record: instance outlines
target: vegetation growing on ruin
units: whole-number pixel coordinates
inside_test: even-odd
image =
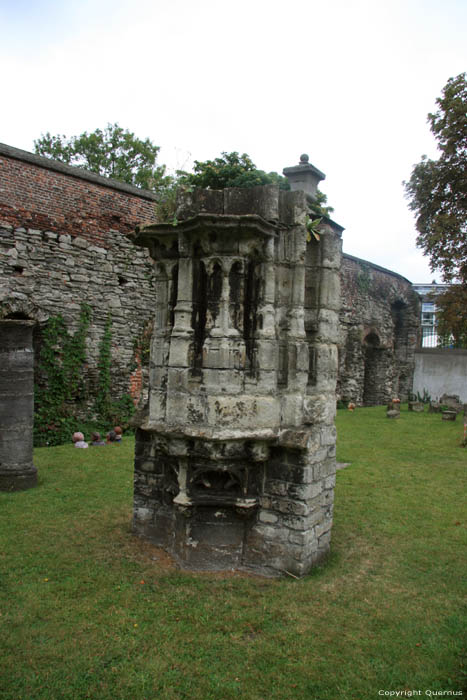
[[[248,188],[260,185],[273,184],[278,184],[281,189],[290,190],[288,179],[275,172],[268,173],[257,168],[248,154],[244,153],[241,155],[237,152],[222,152],[220,156],[213,160],[199,161],[194,161],[193,173],[179,171],[179,184],[194,187],[208,189],[224,189],[228,187],[235,187]]]
[[[70,440],[76,421],[73,415],[76,403],[81,403],[86,399],[83,372],[86,356],[86,338],[91,319],[91,309],[89,305],[82,304],[78,326],[74,334],[68,333],[63,317],[59,315],[50,318],[43,331],[39,360],[36,375],[38,379],[35,389],[34,441],[36,445],[56,445]]]
[[[49,319],[42,332],[40,353],[36,369],[37,382],[35,387],[34,408],[34,442],[36,446],[65,444],[69,442],[74,431],[83,429],[85,425],[100,429],[127,422],[134,411],[133,401],[126,394],[117,400],[111,398],[111,364],[112,322],[109,314],[99,348],[97,389],[94,398],[94,411],[86,410],[86,404],[90,397],[85,381],[86,349],[86,340],[92,320],[92,308],[87,304],[82,304],[77,330],[73,334],[69,333],[62,315],[58,315]],[[81,418],[87,413],[87,417]]]
[[[460,692],[465,683],[462,649],[467,626],[463,606],[464,586],[461,547],[465,546],[466,509],[462,489],[452,487],[464,479],[465,450],[460,447],[462,424],[442,421],[439,414],[411,413],[403,406],[399,421],[387,421],[384,406],[338,412],[338,459],[351,465],[338,472],[330,559],[304,579],[271,580],[233,574],[192,574],[175,570],[162,552],[130,534],[134,441],[124,436],[122,445],[76,450],[70,445],[34,451],[39,477],[38,488],[14,494],[0,494],[0,547],[3,573],[0,588],[1,644],[0,694],[3,700],[62,700],[140,698],[232,700],[289,699],[352,700],[378,697],[378,690]]]
[[[195,188],[219,190],[231,187],[249,188],[262,185],[277,184],[282,190],[290,190],[290,185],[287,178],[275,172],[267,172],[258,168],[253,162],[250,156],[246,153],[240,154],[234,151],[229,153],[225,152],[213,160],[199,161],[194,161],[193,173],[178,171],[175,178],[171,181],[167,180],[158,188],[159,201],[156,207],[156,216],[159,221],[177,223],[175,216],[177,192],[181,190],[190,191]],[[327,196],[318,189],[316,202],[310,207],[314,216],[328,216],[333,211],[332,207],[327,206]]]

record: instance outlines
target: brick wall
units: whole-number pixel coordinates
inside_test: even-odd
[[[116,229],[122,233],[129,233],[139,224],[152,221],[154,217],[154,195],[63,164],[0,144],[0,219],[14,226],[53,231],[80,237],[108,249],[109,243],[106,233],[109,229]]]
[[[62,314],[71,333],[76,329],[81,303],[91,305],[93,317],[87,340],[88,362],[86,380],[91,394],[96,382],[99,346],[108,314],[112,314],[112,392],[115,399],[130,392],[135,400],[141,400],[144,381],[137,345],[151,319],[154,305],[153,265],[146,251],[133,245],[128,235],[137,225],[154,219],[155,195],[41,157],[0,144],[0,318],[18,314],[38,321],[36,336],[51,316]]]

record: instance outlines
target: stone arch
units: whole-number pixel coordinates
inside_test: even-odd
[[[12,320],[35,321],[32,332],[32,346],[34,357],[34,370],[35,382],[37,379],[39,362],[43,341],[43,334],[50,317],[50,314],[41,309],[30,300],[25,298],[17,297],[7,297],[0,301],[0,320]]]
[[[401,299],[396,299],[391,305],[391,311],[394,327],[394,349],[397,353],[398,346],[402,343],[407,342],[407,312],[408,308],[406,303]]]
[[[29,320],[35,321],[39,324],[45,323],[49,318],[49,314],[40,309],[31,301],[25,298],[7,297],[0,301],[0,319],[6,319]]]

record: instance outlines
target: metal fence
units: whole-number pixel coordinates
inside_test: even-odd
[[[422,341],[421,346],[424,348],[434,348],[439,347],[438,342],[438,337],[435,326],[431,325],[429,326],[422,326]]]
[[[422,329],[421,348],[439,348],[448,349],[463,348],[467,347],[465,344],[460,344],[455,342],[453,337],[448,337],[438,336],[436,325],[424,326],[422,324]]]

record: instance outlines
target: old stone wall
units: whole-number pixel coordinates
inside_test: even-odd
[[[415,351],[419,342],[420,323],[419,318],[419,299],[408,280],[395,273],[363,260],[344,254],[341,269],[342,303],[340,317],[338,400],[367,405],[381,405],[396,396],[406,401],[412,385],[415,362]]]
[[[87,340],[87,356],[86,385],[91,394],[97,380],[97,362],[99,346],[108,315],[112,315],[112,376],[111,391],[114,399],[131,392],[136,401],[140,399],[144,375],[141,366],[141,353],[138,344],[153,316],[153,269],[146,250],[138,248],[131,243],[126,234],[143,222],[154,220],[154,196],[150,193],[44,158],[0,144],[0,318],[24,317],[37,321],[35,345],[40,344],[41,331],[49,318],[61,314],[72,333],[77,327],[81,304],[86,303],[92,307],[92,319]]]

